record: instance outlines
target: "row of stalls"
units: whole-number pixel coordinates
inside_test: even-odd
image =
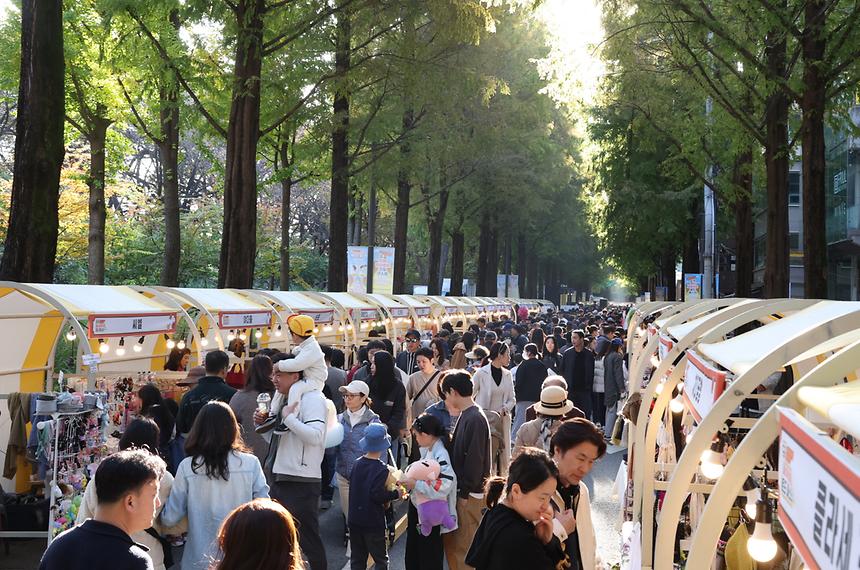
[[[446,322],[461,333],[480,318],[499,320],[514,318],[514,306],[526,306],[533,315],[556,308],[548,301],[470,297],[395,295],[129,286],[0,283],[0,444],[3,451],[11,444],[32,452],[50,450],[56,457],[59,441],[36,442],[21,418],[21,406],[36,414],[36,403],[19,396],[75,388],[77,392],[99,391],[98,409],[107,408],[110,425],[97,427],[102,430],[113,431],[128,419],[128,402],[135,386],[148,382],[157,383],[164,394],[180,399],[183,388],[178,383],[186,373],[165,371],[165,360],[174,348],[190,350],[189,367],[202,364],[206,351],[217,349],[228,350],[234,365],[241,367],[250,350],[268,347],[290,350],[290,338],[286,322],[288,315],[298,313],[314,317],[319,342],[345,350],[348,365],[362,345],[375,335],[401,340],[407,330],[415,328],[429,338]],[[24,491],[36,479],[23,455],[7,459],[2,482],[4,490]],[[59,408],[48,407],[46,427],[59,427],[60,416],[82,414],[93,407],[74,402],[60,402]],[[231,350],[244,343],[248,351]]]
[[[625,531],[637,567],[656,570],[726,568],[770,568],[848,569],[860,567],[860,303],[801,299],[718,299],[684,303],[653,302],[637,305],[628,317],[629,393],[642,396],[637,409],[632,406]]]

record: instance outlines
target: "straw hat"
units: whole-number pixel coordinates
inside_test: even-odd
[[[465,355],[465,358],[469,360],[481,360],[489,356],[489,351],[484,347],[480,345],[475,345],[472,350]]]
[[[534,409],[536,413],[549,416],[563,416],[572,410],[574,406],[572,402],[567,399],[567,391],[558,386],[548,386],[541,391],[541,401],[534,405]]]

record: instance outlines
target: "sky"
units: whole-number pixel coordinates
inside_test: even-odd
[[[601,11],[597,0],[545,0],[539,9],[537,15],[546,25],[553,37],[554,52],[549,63],[555,71],[561,92],[553,95],[563,99],[574,99],[585,104],[591,103],[595,97],[598,79],[602,75],[604,68],[595,51],[596,46],[604,39],[604,33],[601,23]]]

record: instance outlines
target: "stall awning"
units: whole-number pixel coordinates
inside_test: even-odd
[[[666,332],[678,341],[683,339],[693,330],[697,328],[701,325],[709,321],[713,321],[715,327],[721,319],[721,313],[731,307],[724,307],[716,311],[707,314],[686,322],[667,327]],[[750,305],[754,305],[760,301],[753,299],[745,299],[736,304],[731,306],[734,307],[745,304]]]
[[[244,328],[267,327],[271,324],[272,312],[271,307],[255,302],[236,291],[225,289],[182,288],[172,288],[160,287],[159,290],[172,296],[184,304],[205,310],[216,318],[216,327],[223,329],[235,329]]]
[[[123,286],[49,284],[26,284],[30,287],[44,292],[62,303],[65,308],[74,316],[80,318],[85,318],[93,314],[127,314],[176,313],[175,309],[170,308],[141,294],[129,287]],[[23,295],[30,295],[25,291]]]
[[[375,320],[379,317],[377,307],[369,302],[349,293],[339,292],[321,292],[316,294],[329,299],[330,299],[350,312],[355,320],[366,321]]]
[[[431,312],[431,308],[429,304],[411,295],[395,295],[394,298],[404,303],[413,309],[418,317],[425,317],[429,316]]]
[[[856,437],[860,437],[860,379],[850,382],[830,387],[801,387],[798,392],[798,399],[805,405],[831,421],[835,425]]]
[[[366,295],[371,301],[383,307],[391,314],[392,318],[408,318],[410,315],[410,310],[408,305],[392,296],[374,293]]]
[[[324,303],[302,292],[294,291],[266,291],[258,290],[254,292],[284,308],[290,313],[298,313],[308,315],[313,317],[316,323],[331,323],[335,321],[335,317],[339,312],[332,306]]]
[[[786,339],[811,330],[833,319],[849,314],[860,311],[860,302],[822,301],[784,318],[720,343],[706,343],[698,345],[697,350],[710,359],[738,375],[745,373],[757,361],[785,343]]]

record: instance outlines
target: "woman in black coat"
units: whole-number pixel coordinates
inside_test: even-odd
[[[406,426],[406,394],[405,387],[399,378],[399,374],[395,371],[394,358],[386,351],[379,351],[374,354],[369,381],[370,397],[372,401],[371,408],[388,428],[388,432],[393,442],[398,442],[402,432]],[[396,451],[398,446],[392,445]]]

